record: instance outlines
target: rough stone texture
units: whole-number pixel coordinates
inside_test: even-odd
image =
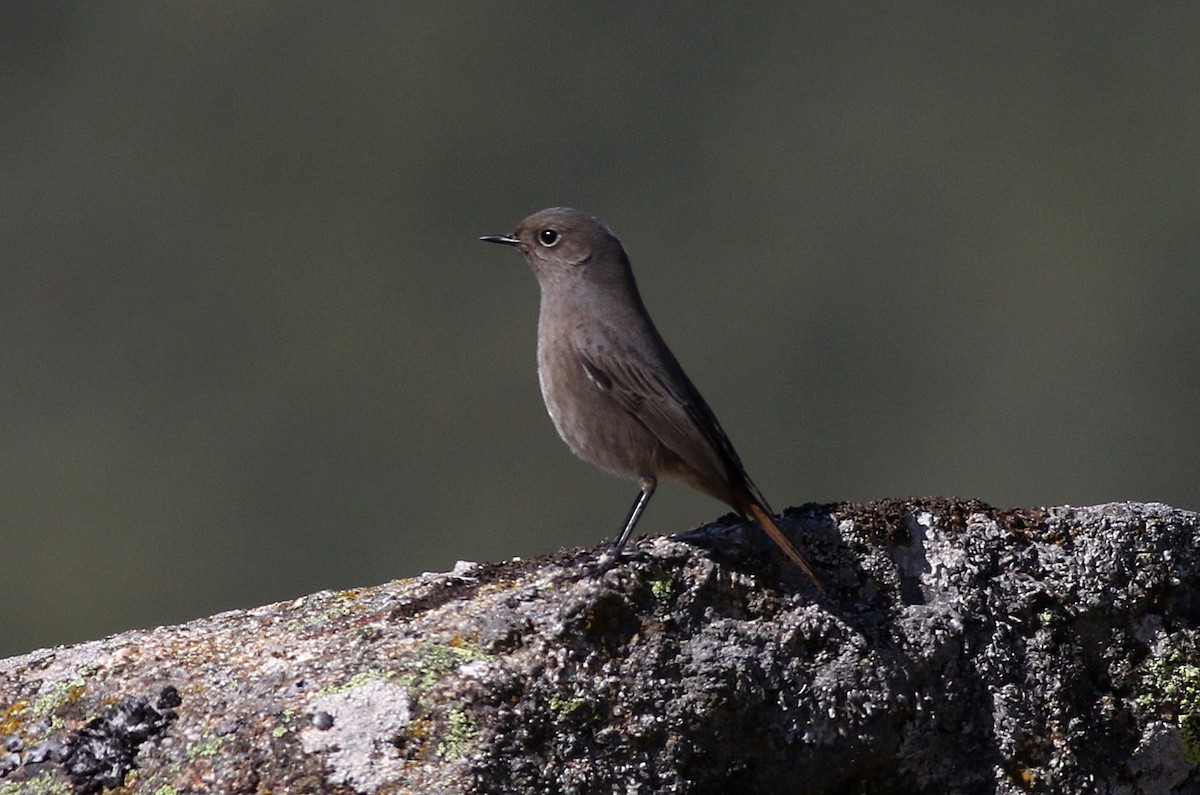
[[[820,594],[752,529],[726,523],[633,545],[624,563],[600,578],[573,579],[588,556],[570,552],[531,561],[459,566],[452,572],[282,603],[0,660],[0,793],[97,792],[120,785],[129,793],[659,792],[956,793],[1200,793],[1200,525],[1197,515],[1153,503],[1000,511],[972,501],[911,500],[790,510],[785,525],[823,575],[829,592]]]

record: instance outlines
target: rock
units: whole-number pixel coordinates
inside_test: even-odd
[[[482,792],[645,793],[678,792],[935,793],[1026,792],[1200,793],[1200,522],[1197,515],[1161,505],[1123,503],[1084,508],[998,510],[977,501],[915,500],[794,508],[783,522],[822,576],[828,592],[821,594],[755,530],[729,520],[671,538],[643,539],[630,547],[622,564],[598,578],[584,576],[588,553],[566,552],[527,561],[456,566],[454,571],[350,591],[318,593],[292,601],[0,660],[0,793],[61,790],[92,793],[123,784],[126,792]]]

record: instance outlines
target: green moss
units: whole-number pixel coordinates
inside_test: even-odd
[[[436,755],[444,761],[454,761],[462,756],[477,733],[477,728],[474,722],[466,712],[457,709],[450,712],[448,716],[448,729],[445,736],[436,748]]]
[[[33,715],[39,718],[47,716],[62,705],[73,703],[79,699],[86,690],[86,682],[83,676],[78,676],[77,678],[63,682],[58,682],[47,692],[38,696],[34,701],[31,708]]]
[[[344,682],[319,690],[314,695],[315,699],[332,695],[344,693],[354,689],[370,681],[389,679],[398,676],[396,671],[367,670],[356,674]]]
[[[1179,633],[1173,637],[1163,653],[1146,664],[1143,682],[1144,688],[1137,700],[1138,705],[1144,709],[1175,717],[1185,747],[1185,759],[1192,765],[1200,764],[1200,663],[1200,653],[1197,649],[1196,639],[1189,633]]]
[[[416,655],[421,669],[412,684],[420,688],[427,688],[465,663],[488,656],[472,646],[460,641],[456,644],[429,644],[421,646]]]
[[[1192,712],[1179,717],[1179,726],[1185,749],[1185,760],[1192,765],[1200,765],[1200,713]]]
[[[285,735],[292,730],[292,726],[296,714],[294,708],[288,706],[279,716],[279,725],[275,726],[271,731],[271,736],[277,739]]]
[[[466,662],[487,657],[484,653],[465,643],[453,644],[427,644],[419,647],[403,667],[410,669],[407,673],[400,670],[369,670],[358,673],[344,682],[322,689],[314,695],[318,698],[347,692],[373,680],[395,679],[402,686],[410,688],[427,688],[446,675],[452,672]]]
[[[51,773],[47,772],[30,779],[19,782],[0,783],[0,795],[68,795],[71,791],[68,787],[60,786],[61,782],[57,782]]]
[[[202,757],[209,757],[216,756],[225,742],[227,738],[211,736],[203,738],[194,746],[189,749],[187,756],[189,761]]]
[[[591,700],[578,696],[572,696],[565,694],[555,693],[550,697],[548,705],[559,720],[564,720],[578,716],[585,712],[589,718],[595,715]]]
[[[18,700],[0,712],[0,735],[15,734],[20,733],[20,729],[30,721],[46,721],[47,728],[46,734],[63,727],[62,717],[57,714],[64,707],[75,703],[86,691],[86,677],[95,674],[94,669],[85,667],[78,670],[75,679],[58,682],[32,700]]]
[[[668,599],[675,594],[676,584],[672,578],[664,577],[652,579],[650,582],[651,591],[656,598],[662,600]]]

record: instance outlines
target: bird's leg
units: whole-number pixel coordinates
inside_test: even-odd
[[[642,476],[639,480],[641,490],[621,530],[601,556],[595,567],[588,572],[592,576],[597,576],[609,570],[619,559],[621,552],[631,535],[656,487],[657,481],[654,476]]]
[[[656,487],[657,482],[655,476],[642,476],[639,480],[641,490],[638,497],[633,505],[622,529],[612,542],[608,551],[614,558],[619,556],[631,535]]]

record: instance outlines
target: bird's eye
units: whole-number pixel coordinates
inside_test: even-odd
[[[538,232],[538,238],[542,245],[546,247],[552,247],[558,243],[560,239],[559,233],[555,230],[551,228],[544,228]]]

